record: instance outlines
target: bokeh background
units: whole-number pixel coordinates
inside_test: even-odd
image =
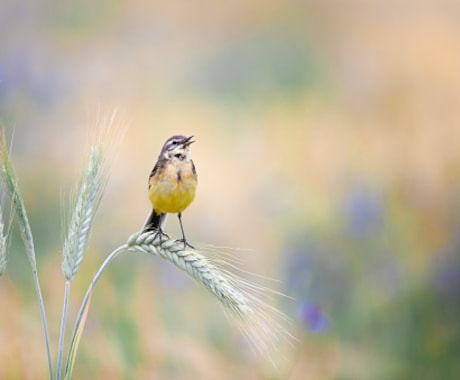
[[[294,298],[277,298],[276,305],[293,320],[291,331],[298,339],[295,350],[281,344],[277,371],[267,362],[253,356],[236,328],[227,321],[215,299],[171,265],[159,259],[131,254],[117,258],[96,288],[76,364],[75,379],[456,379],[460,377],[460,182],[460,3],[454,0],[426,1],[331,0],[143,1],[33,1],[2,0],[0,12],[0,117],[7,129],[15,166],[33,228],[54,353],[57,342],[64,281],[60,270],[63,202],[77,182],[98,117],[118,109],[117,125],[130,125],[116,149],[110,150],[111,175],[91,236],[89,251],[71,290],[70,321],[74,318],[87,285],[106,255],[140,227],[150,209],[146,194],[146,180],[165,139],[176,133],[196,136],[193,153],[200,181],[196,200],[184,214],[184,223],[191,242],[246,249],[228,251],[241,259],[246,270],[279,280],[279,284],[257,280]],[[0,379],[43,379],[47,377],[45,346],[28,263],[19,239],[11,240],[7,274],[0,279]],[[173,235],[180,233],[175,218],[170,218],[167,229]]]

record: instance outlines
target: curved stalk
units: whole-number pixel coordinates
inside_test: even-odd
[[[77,335],[80,330],[80,326],[83,320],[85,312],[89,306],[88,303],[90,299],[93,289],[97,283],[100,277],[112,260],[122,252],[127,249],[128,245],[124,244],[113,251],[105,260],[97,272],[88,288],[79,311],[75,325],[73,330],[66,361],[65,372],[65,377],[70,379],[72,375],[72,371],[76,348],[76,344],[78,344],[78,337]]]
[[[32,272],[33,274],[34,283],[39,304],[42,323],[44,331],[45,341],[47,352],[48,364],[49,374],[51,380],[53,377],[53,369],[51,355],[49,339],[49,335],[48,331],[46,314],[45,309],[43,298],[40,285],[36,268],[33,268]]]

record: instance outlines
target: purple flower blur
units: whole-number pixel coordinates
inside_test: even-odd
[[[373,236],[381,225],[384,212],[384,204],[379,195],[370,188],[363,185],[355,185],[348,193],[344,201],[344,213],[347,221],[349,234],[355,238],[361,238]]]
[[[315,333],[325,333],[328,329],[329,325],[329,321],[327,317],[319,305],[305,301],[302,301],[299,306],[299,315],[301,320],[308,328],[310,330]]]

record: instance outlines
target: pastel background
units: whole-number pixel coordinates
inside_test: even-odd
[[[460,375],[460,60],[460,4],[456,1],[301,0],[191,1],[27,1],[3,0],[0,11],[0,116],[11,140],[12,156],[33,228],[53,347],[57,344],[64,280],[61,272],[62,200],[77,183],[98,116],[118,109],[118,125],[129,125],[122,139],[110,153],[111,175],[91,236],[89,251],[72,288],[69,320],[74,319],[87,285],[106,255],[140,227],[149,211],[146,180],[165,139],[176,133],[197,136],[192,152],[200,180],[196,200],[184,214],[185,231],[192,242],[246,249],[234,252],[248,271],[281,280],[277,283],[260,281],[294,298],[277,300],[277,306],[293,320],[291,331],[298,339],[295,350],[282,346],[277,370],[253,357],[237,329],[227,321],[216,300],[171,265],[156,258],[133,255],[121,256],[109,269],[95,290],[74,373],[75,379],[457,379]],[[11,242],[7,274],[0,278],[0,379],[42,379],[47,377],[46,353],[28,262],[18,238]],[[174,236],[180,234],[176,219],[171,217],[166,228]]]

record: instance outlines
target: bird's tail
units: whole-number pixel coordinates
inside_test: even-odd
[[[144,225],[143,230],[144,232],[161,230],[166,220],[166,215],[168,215],[163,213],[157,214],[156,212],[153,208]]]

